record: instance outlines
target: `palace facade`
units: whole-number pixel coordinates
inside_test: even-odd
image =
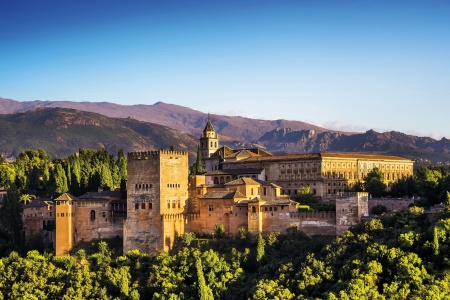
[[[234,150],[228,147],[219,145],[219,139],[209,119],[199,140],[206,174],[189,177],[188,152],[166,151],[128,152],[128,170],[126,199],[118,192],[99,191],[75,197],[67,193],[52,201],[35,200],[24,206],[24,218],[27,238],[40,233],[54,244],[56,255],[65,255],[79,242],[118,236],[123,237],[123,252],[134,249],[151,254],[170,250],[182,234],[192,231],[198,235],[213,235],[217,224],[223,225],[226,236],[235,236],[245,231],[253,235],[285,230],[293,226],[311,235],[316,234],[334,235],[341,234],[351,226],[360,222],[362,217],[367,216],[369,195],[365,193],[346,193],[347,188],[363,178],[375,167],[382,171],[388,184],[396,180],[413,174],[413,162],[402,157],[351,153],[327,153],[275,155],[258,148]],[[311,192],[323,200],[336,204],[336,212],[300,212],[292,199],[302,187],[309,187]]]

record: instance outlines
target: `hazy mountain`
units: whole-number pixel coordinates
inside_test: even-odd
[[[168,148],[171,144],[177,149],[186,149],[194,153],[198,140],[209,115],[186,107],[159,102],[152,105],[121,105],[104,102],[100,103],[61,101],[37,101],[21,102],[0,98],[0,114],[13,114],[1,116],[0,145],[2,152],[14,156],[18,149],[34,149],[41,147],[50,153],[63,156],[82,147],[115,149],[121,147],[128,151]],[[423,164],[449,163],[450,159],[450,140],[444,138],[438,141],[429,137],[419,137],[393,131],[381,133],[370,130],[364,133],[348,133],[329,130],[300,121],[272,120],[262,120],[233,116],[210,115],[210,117],[222,143],[235,148],[261,146],[274,153],[307,153],[324,151],[368,152],[398,155],[414,159]],[[72,110],[54,109],[57,107],[76,109]],[[36,108],[53,108],[52,110]],[[97,115],[86,111],[101,114]]]
[[[0,114],[7,114],[26,111],[42,107],[56,107],[69,108],[102,114],[109,117],[120,118],[124,118],[131,117],[137,120],[158,124],[176,129],[185,132],[199,138],[206,123],[208,115],[204,113],[186,107],[160,102],[150,105],[121,105],[104,102],[99,103],[95,102],[48,101],[37,101],[21,102],[0,98]],[[217,133],[220,134],[223,141],[251,141],[256,140],[266,133],[275,129],[288,127],[294,130],[314,130],[317,132],[323,132],[329,130],[300,121],[274,120],[262,120],[233,116],[224,116],[211,114],[210,116]]]
[[[14,159],[21,150],[43,148],[52,158],[65,157],[76,151],[81,147],[94,149],[105,148],[113,154],[117,154],[117,149],[121,147],[127,152],[134,151],[142,151],[164,149],[168,149],[172,146],[179,151],[189,151],[192,157],[196,150],[197,140],[191,136],[165,126],[139,121],[132,118],[110,118],[103,115],[71,109],[59,108],[40,108],[25,112],[5,115],[0,115],[0,153],[7,158]]]

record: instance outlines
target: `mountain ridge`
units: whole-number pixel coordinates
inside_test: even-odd
[[[211,115],[185,107],[166,103],[160,101],[152,105],[122,105],[106,102],[41,101],[20,102],[8,99],[0,98],[0,123],[8,115],[34,113],[43,110],[59,108],[77,111],[77,114],[88,114],[87,110],[95,111],[95,115],[88,115],[93,119],[102,120],[102,124],[117,123],[131,131],[124,139],[125,149],[149,150],[162,148],[170,144],[162,142],[167,138],[172,141],[170,145],[180,147],[190,152],[191,156],[195,153],[199,138],[209,115],[216,131],[219,135],[221,144],[235,148],[252,147],[256,146],[261,147],[276,154],[287,153],[304,153],[333,151],[382,153],[402,156],[415,160],[421,164],[450,164],[450,140],[444,138],[437,140],[430,137],[420,137],[406,134],[396,131],[392,131],[380,133],[373,130],[369,130],[363,133],[353,133],[330,130],[300,121],[278,120],[263,120],[229,116]],[[73,142],[74,151],[78,149],[78,145],[84,145],[82,136],[75,135],[78,142]],[[124,137],[115,126],[115,137],[110,136],[115,142],[116,147],[120,142],[117,137]],[[94,126],[95,120],[84,120],[85,124],[70,124],[75,127],[79,126]],[[135,129],[147,127],[146,133],[142,135]],[[35,124],[27,130],[33,131],[41,126]],[[24,138],[22,147],[31,146],[28,141]],[[91,135],[87,144],[96,146]],[[102,141],[98,146],[108,145],[107,141]],[[101,136],[101,131],[98,127],[96,131]],[[178,146],[177,137],[182,142]],[[7,147],[1,142],[0,147]],[[130,136],[136,140],[130,141]],[[1,136],[5,135],[0,130]],[[53,120],[47,120],[50,124]]]

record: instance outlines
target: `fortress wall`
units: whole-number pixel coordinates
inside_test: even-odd
[[[371,211],[374,206],[381,205],[385,206],[388,210],[388,211],[399,210],[403,210],[407,209],[409,205],[414,203],[414,199],[369,199],[368,204],[369,208],[369,212],[372,212]]]
[[[82,241],[90,241],[94,239],[102,239],[113,238],[117,236],[123,237],[123,218],[109,218],[108,203],[101,203],[99,207],[83,207],[77,206],[81,203],[78,201],[74,204],[77,205],[75,213],[74,224],[74,239],[75,243]],[[95,211],[95,219],[91,221],[91,211]]]

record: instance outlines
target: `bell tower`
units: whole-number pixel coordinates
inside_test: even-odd
[[[211,122],[208,113],[208,120],[206,125],[203,131],[203,133],[200,139],[200,147],[202,155],[202,158],[209,158],[212,154],[218,150],[219,146],[219,140],[217,135]]]

